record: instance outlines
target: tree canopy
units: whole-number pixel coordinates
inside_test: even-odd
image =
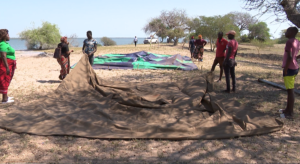
[[[227,14],[233,22],[235,26],[236,25],[238,27],[240,32],[245,31],[243,30],[248,30],[249,26],[249,25],[254,24],[258,21],[255,17],[251,16],[249,13],[245,12],[229,12],[231,13]]]
[[[196,35],[199,35],[200,34],[205,38],[209,40],[211,48],[212,51],[213,49],[213,44],[218,36],[217,37],[218,32],[221,32],[225,33],[230,30],[234,30],[237,32],[236,36],[239,36],[239,28],[235,25],[234,24],[232,19],[230,19],[230,16],[226,15],[224,16],[212,16],[214,17],[199,16],[199,18],[195,18],[193,22],[195,22],[196,25],[194,26],[196,27],[195,31]]]
[[[187,24],[187,22],[188,18],[186,13],[185,10],[180,10],[174,9],[171,11],[162,11],[160,15],[157,17],[150,20],[143,28],[146,33],[153,33],[158,36],[163,38],[167,36],[168,36],[170,40],[174,39],[174,45],[177,45],[178,43],[179,38],[181,38],[185,36],[184,32],[188,29]]]
[[[300,3],[299,5],[300,0],[244,0],[245,4],[245,9],[249,10],[259,10],[261,14],[270,13],[272,13],[275,17],[276,15],[276,21],[281,22],[286,21],[286,18],[299,28],[300,28]]]
[[[250,39],[256,39],[261,41],[265,41],[270,39],[269,28],[268,28],[266,23],[264,22],[258,22],[258,23],[250,25],[249,26],[249,35],[248,35]]]
[[[30,30],[26,30],[22,31],[19,35],[20,38],[27,41],[27,48],[30,49],[45,49],[49,48],[54,47],[59,43],[61,35],[60,34],[59,29],[57,26],[57,25],[49,23],[50,22],[43,22],[42,25],[42,27],[34,28]]]

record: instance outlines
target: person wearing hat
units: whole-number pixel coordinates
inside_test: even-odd
[[[228,42],[227,40],[223,38],[223,32],[219,32],[218,34],[218,38],[216,42],[216,56],[214,62],[212,66],[211,71],[212,72],[214,71],[217,64],[219,64],[220,69],[220,73],[219,80],[216,82],[220,82],[223,74],[223,64],[225,57],[226,45],[227,47]]]
[[[196,58],[198,62],[198,60],[199,58],[201,62],[203,61],[203,57],[204,47],[207,43],[203,38],[202,40],[202,35],[198,35],[198,38],[195,42],[196,50],[195,48],[194,54],[194,58]]]
[[[236,64],[235,59],[237,52],[238,47],[238,43],[235,39],[236,32],[233,30],[231,30],[227,33],[226,34],[229,40],[227,47],[225,59],[223,63],[226,80],[226,88],[225,92],[229,93],[231,92],[230,87],[230,75],[232,79],[232,91],[235,92],[236,90],[236,83],[235,72],[235,68]]]
[[[192,36],[190,41],[189,44],[189,48],[191,55],[191,60],[193,57],[193,53],[195,49],[195,43],[194,36]]]

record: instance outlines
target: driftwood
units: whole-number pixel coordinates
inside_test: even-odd
[[[262,79],[258,79],[258,83],[259,82],[265,83],[270,85],[281,89],[286,90],[286,87],[273,82]],[[296,89],[294,89],[294,92],[300,95],[300,91]]]

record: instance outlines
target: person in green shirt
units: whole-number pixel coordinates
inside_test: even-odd
[[[12,79],[14,75],[14,72],[16,68],[16,65],[15,50],[6,42],[10,40],[9,34],[7,29],[0,29],[0,57],[1,55],[0,62],[0,92],[3,96],[2,99],[2,103],[10,103],[14,102],[13,97],[8,97],[7,92],[8,92],[8,88]]]

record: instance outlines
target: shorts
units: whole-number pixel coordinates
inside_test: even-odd
[[[283,76],[284,80],[284,82],[286,89],[294,89],[294,87],[295,77],[297,76],[299,69],[294,69],[296,70],[292,69],[288,69],[287,74],[286,76]]]
[[[225,59],[225,57],[216,57],[214,62],[216,62],[220,64],[221,65],[223,65],[223,63]]]

